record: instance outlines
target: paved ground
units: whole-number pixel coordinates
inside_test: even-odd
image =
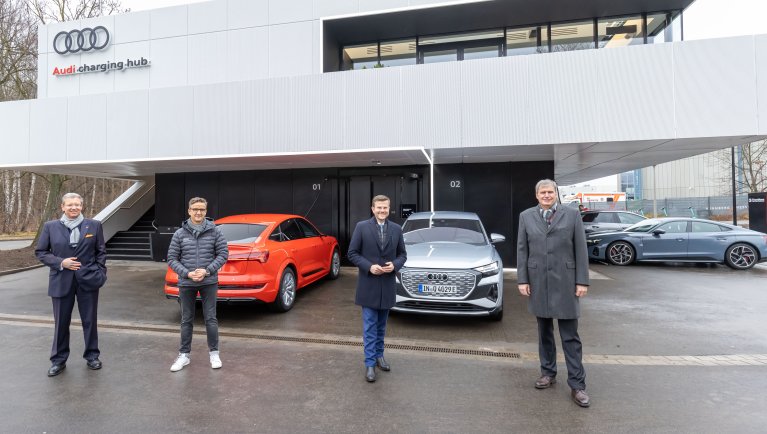
[[[30,239],[26,239],[22,240],[0,240],[0,250],[11,250],[18,249],[29,246],[33,240]]]
[[[570,402],[564,372],[554,390],[538,391],[530,387],[537,374],[535,320],[526,312],[523,299],[514,292],[513,272],[506,275],[505,318],[500,324],[479,320],[392,315],[387,343],[404,348],[422,347],[429,350],[387,349],[394,372],[381,374],[375,384],[364,383],[359,342],[360,312],[353,304],[354,270],[344,268],[341,280],[313,285],[301,293],[292,312],[278,315],[253,304],[220,306],[223,370],[212,371],[206,361],[203,335],[195,335],[192,366],[176,374],[168,372],[178,341],[179,306],[161,295],[163,264],[112,262],[100,304],[103,371],[88,371],[78,355],[82,350],[81,332],[73,326],[73,355],[64,374],[52,379],[45,376],[52,332],[45,268],[0,277],[0,335],[6,345],[0,356],[3,398],[0,402],[1,432],[491,432],[763,432],[767,417],[763,409],[767,379],[767,357],[765,268],[738,273],[722,266],[646,265],[621,268],[592,263],[593,279],[589,297],[584,300],[581,328],[592,407],[584,411]],[[448,354],[439,351],[480,352],[486,355]],[[198,319],[196,332],[205,330]]]

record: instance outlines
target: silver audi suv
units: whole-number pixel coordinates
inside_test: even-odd
[[[415,213],[409,216],[402,227],[408,259],[397,275],[397,293],[394,311],[443,315],[483,316],[501,321],[503,313],[503,267],[501,259],[493,244],[506,240],[504,236],[493,233],[489,239],[477,214],[466,212],[437,211]]]

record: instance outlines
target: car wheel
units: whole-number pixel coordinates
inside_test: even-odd
[[[275,301],[270,305],[271,309],[277,312],[286,312],[292,308],[296,297],[296,287],[297,287],[295,275],[291,268],[285,268],[281,277],[279,290]]]
[[[744,243],[735,243],[726,250],[725,259],[727,265],[734,269],[741,270],[749,269],[754,266],[757,261],[758,254],[752,246]]]
[[[328,280],[333,280],[337,279],[340,275],[340,271],[341,261],[339,252],[337,248],[335,248],[332,255],[330,265],[330,269],[327,276]]]
[[[605,256],[609,263],[615,265],[630,265],[635,259],[635,251],[632,245],[625,241],[617,241],[610,244],[607,248]]]

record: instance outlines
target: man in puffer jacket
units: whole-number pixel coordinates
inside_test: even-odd
[[[183,222],[182,227],[175,232],[171,240],[167,257],[168,264],[178,275],[179,296],[182,314],[181,319],[181,341],[179,354],[170,369],[173,372],[179,371],[189,364],[195,312],[195,304],[198,291],[201,296],[208,343],[210,364],[213,369],[221,368],[222,364],[219,353],[218,324],[216,316],[218,281],[218,271],[225,263],[228,257],[227,243],[222,233],[211,220],[206,219],[207,202],[204,198],[194,197],[189,202],[188,211],[190,218]]]

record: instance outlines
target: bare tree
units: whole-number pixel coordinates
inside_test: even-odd
[[[735,179],[736,193],[742,194],[767,191],[767,139],[754,142],[742,145],[738,148],[735,157],[735,168],[736,174]],[[727,173],[718,181],[729,184],[732,183],[731,175],[732,159],[730,150],[728,149],[717,152],[716,157],[722,169],[722,173]]]
[[[120,0],[26,0],[32,14],[38,19],[41,24],[90,18],[122,12]]]

